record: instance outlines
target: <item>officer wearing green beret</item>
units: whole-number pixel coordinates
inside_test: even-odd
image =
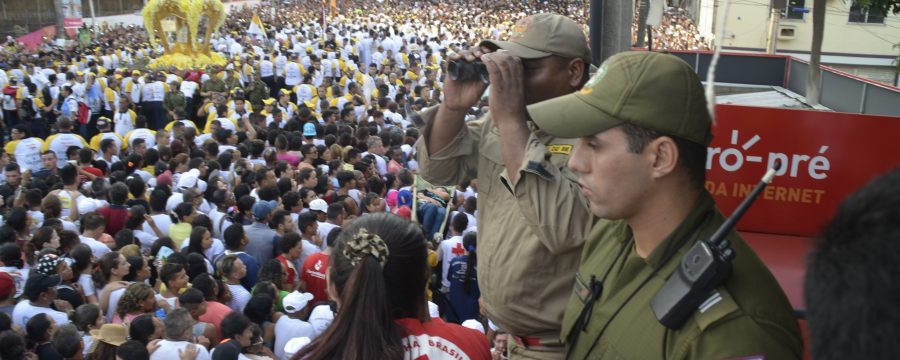
[[[582,191],[589,200],[592,213],[603,219],[595,225],[586,241],[576,279],[563,322],[562,336],[571,359],[699,359],[748,358],[795,359],[803,356],[799,328],[787,298],[770,272],[735,230],[726,236],[736,254],[732,274],[678,329],[669,329],[658,321],[649,303],[677,268],[686,251],[699,239],[709,238],[725,219],[704,187],[707,144],[711,141],[710,120],[700,81],[689,65],[672,55],[644,52],[621,53],[609,58],[581,91],[529,106],[530,116],[542,129],[555,136],[581,138],[569,161],[569,168],[579,173]]]

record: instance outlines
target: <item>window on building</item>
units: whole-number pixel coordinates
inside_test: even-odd
[[[805,0],[787,0],[787,6],[784,10],[782,18],[802,20],[806,11],[805,4]]]
[[[848,21],[852,23],[884,23],[884,16],[876,13],[872,13],[869,9],[863,9],[857,4],[853,4],[850,9]]]

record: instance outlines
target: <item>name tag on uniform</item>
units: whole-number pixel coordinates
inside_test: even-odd
[[[561,154],[566,155],[571,154],[571,153],[573,149],[573,145],[567,144],[555,144],[553,145],[549,145],[548,149],[550,153],[555,154]]]
[[[590,287],[582,280],[580,272],[576,273],[575,282],[573,292],[584,305],[590,297]]]

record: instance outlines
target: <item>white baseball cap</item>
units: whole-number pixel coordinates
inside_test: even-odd
[[[328,206],[327,202],[325,200],[319,199],[314,199],[310,204],[310,210],[315,211],[323,212],[327,212]]]
[[[294,291],[283,298],[282,302],[285,312],[290,313],[295,313],[300,311],[304,309],[307,305],[314,297],[311,293],[302,292]]]

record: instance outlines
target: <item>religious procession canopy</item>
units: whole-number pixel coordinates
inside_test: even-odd
[[[210,37],[224,24],[226,16],[224,7],[220,0],[150,0],[142,11],[144,22],[151,44],[163,46],[164,54],[151,61],[148,66],[155,69],[182,69],[201,68],[212,65],[222,66],[226,64],[226,59],[210,49]]]

